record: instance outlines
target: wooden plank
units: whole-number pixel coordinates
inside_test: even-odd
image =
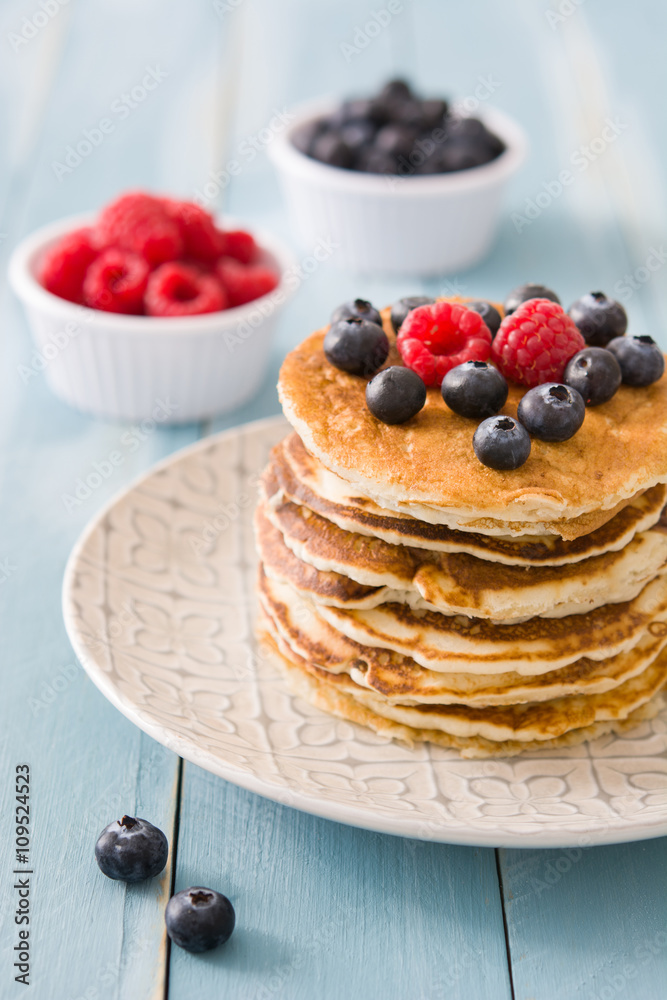
[[[369,1000],[458,1000],[511,997],[494,854],[491,850],[453,847],[380,835],[309,816],[243,791],[192,765],[185,764],[175,890],[200,883],[228,894],[237,912],[237,928],[227,945],[206,956],[192,956],[175,947],[171,948],[170,997],[176,1000],[198,993],[238,998],[283,997],[292,1000],[337,1000],[341,997],[363,997]]]
[[[516,1000],[579,1000],[609,1000],[621,996],[648,998],[663,996],[667,969],[667,843],[664,838],[637,844],[545,851],[499,851]]]
[[[93,846],[100,829],[124,812],[137,813],[157,823],[171,837],[176,810],[177,757],[143,735],[104,700],[75,661],[64,632],[60,608],[61,576],[69,550],[86,522],[108,498],[156,460],[198,437],[198,426],[136,434],[131,427],[95,421],[71,411],[52,397],[41,373],[24,381],[17,366],[31,366],[31,344],[21,309],[3,287],[1,305],[4,346],[0,385],[2,452],[0,456],[2,546],[0,558],[7,558],[12,571],[0,588],[0,654],[5,671],[0,717],[3,816],[11,815],[10,780],[16,764],[28,760],[33,773],[34,860],[32,994],[38,998],[159,997],[164,992],[166,942],[163,916],[172,870],[148,884],[130,887],[105,879],[94,863]],[[1,73],[9,126],[0,176],[11,203],[3,224],[6,253],[25,232],[50,219],[99,206],[123,188],[143,185],[188,194],[207,151],[209,113],[201,99],[213,93],[220,25],[208,9],[190,10],[173,1],[165,3],[79,5],[60,15],[21,53],[20,88],[8,92],[6,72]],[[60,180],[52,165],[105,115],[115,120],[115,132]],[[121,448],[124,463],[80,504],[68,510],[61,497],[113,450]],[[10,994],[14,939],[13,905],[1,906],[2,996]],[[168,74],[151,93],[135,101],[131,93],[150,69]],[[34,12],[25,2],[3,11],[3,27]],[[1,849],[4,871],[11,871],[10,842],[8,825]],[[35,69],[49,45],[55,76]],[[15,903],[7,878],[0,891],[3,904]],[[60,30],[61,50],[51,39]],[[113,110],[125,103],[127,116]]]

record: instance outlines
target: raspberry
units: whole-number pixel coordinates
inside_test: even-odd
[[[40,270],[40,282],[50,292],[60,297],[79,304],[83,303],[83,284],[87,269],[97,255],[92,239],[93,233],[92,228],[83,228],[67,234],[46,252]]]
[[[146,290],[150,267],[142,256],[119,249],[111,248],[102,252],[98,258],[88,268],[83,285],[84,302],[89,307],[110,312],[132,314],[139,314],[143,312],[143,298]]]
[[[145,296],[145,307],[148,314],[154,316],[188,316],[224,310],[228,304],[227,295],[217,278],[182,263],[170,262],[162,265],[150,275]]]
[[[254,263],[258,256],[258,247],[252,235],[246,231],[238,230],[223,233],[223,247],[220,253],[233,258],[246,265]]]
[[[441,301],[433,304],[421,306],[409,312],[402,324],[397,339],[397,345],[405,365],[420,375],[426,385],[440,385],[446,373],[451,369],[469,360],[486,361],[490,354],[492,340],[490,332],[479,313],[457,303]]]
[[[232,258],[223,257],[217,264],[217,274],[228,294],[230,306],[237,306],[247,303],[267,294],[278,285],[278,277],[273,271],[266,267],[258,265],[245,266]]]
[[[169,216],[177,223],[184,250],[185,255],[197,261],[210,262],[215,260],[225,252],[225,235],[217,229],[212,216],[197,204],[191,202],[168,199],[162,199],[162,203]]]
[[[124,194],[102,210],[95,228],[95,239],[100,247],[118,247],[142,255],[152,267],[177,258],[183,253],[183,244],[178,223],[168,213],[161,199],[139,192]]]
[[[531,299],[518,306],[514,312],[503,320],[492,345],[492,359],[507,378],[526,386],[532,387],[549,382],[562,382],[566,365],[572,357],[586,346],[584,339],[573,321],[564,311],[560,305],[547,299]]]

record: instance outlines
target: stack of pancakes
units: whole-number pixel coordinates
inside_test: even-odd
[[[275,449],[263,477],[256,527],[259,555],[260,632],[265,648],[285,672],[292,688],[313,705],[411,744],[418,739],[459,749],[464,756],[506,755],[546,747],[567,746],[636,724],[660,711],[667,672],[667,462],[667,376],[645,389],[622,387],[608,404],[588,409],[582,429],[565,443],[534,442],[527,464],[511,472],[497,472],[480,464],[471,447],[476,423],[457,416],[444,404],[438,389],[429,389],[425,408],[405,425],[387,426],[372,416],[365,404],[366,380],[337,370],[326,361],[321,330],[286,357],[278,384],[284,411],[295,431]],[[401,364],[386,310],[382,317],[392,346],[387,364]],[[513,385],[504,412],[514,416],[523,390]]]

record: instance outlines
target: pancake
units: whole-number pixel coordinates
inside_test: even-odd
[[[584,728],[599,722],[625,719],[633,712],[645,704],[662,689],[667,679],[667,659],[661,655],[639,675],[607,693],[588,696],[574,696],[533,704],[486,708],[475,708],[459,705],[434,705],[406,706],[389,702],[360,689],[354,692],[354,698],[378,714],[410,727],[436,729],[461,737],[479,736],[492,741],[518,740],[522,742],[541,741],[558,737],[569,731]]]
[[[364,646],[345,637],[321,618],[312,607],[306,606],[289,586],[277,583],[264,576],[260,581],[260,601],[275,638],[286,651],[329,673],[349,675],[352,681],[389,701],[404,704],[462,704],[481,707],[538,702],[573,695],[589,695],[607,692],[642,672],[667,645],[667,629],[661,638],[648,635],[629,651],[600,662],[584,658],[562,669],[527,678],[518,673],[491,674],[441,673],[422,667],[411,658],[381,648]]]
[[[347,503],[337,502],[333,497],[350,492],[347,484],[324,469],[320,462],[308,453],[297,435],[293,433],[273,449],[271,462],[262,478],[264,491],[268,501],[278,505],[286,499],[308,508],[344,530],[379,538],[391,544],[402,544],[442,552],[463,552],[491,561],[512,565],[562,565],[623,548],[638,532],[647,530],[656,523],[667,500],[667,488],[661,484],[634,498],[616,514],[587,533],[568,541],[554,534],[520,536],[516,538],[458,530],[382,510],[370,501],[347,497]],[[576,520],[566,525],[565,531],[577,530]],[[326,488],[327,477],[331,477],[330,490]]]
[[[257,546],[265,573],[273,579],[291,584],[301,595],[319,603],[325,603],[338,608],[373,608],[387,599],[396,600],[400,595],[391,588],[367,586],[334,572],[322,572],[297,558],[285,544],[282,535],[265,515],[264,507],[259,505],[254,518]]]
[[[644,588],[633,601],[599,608],[585,614],[556,618],[534,618],[519,624],[499,625],[461,615],[449,616],[430,611],[418,612],[402,604],[387,604],[368,610],[346,610],[324,605],[317,605],[317,612],[336,629],[362,645],[383,647],[410,656],[423,666],[445,672],[502,673],[515,670],[523,675],[538,674],[561,668],[583,657],[602,660],[631,649],[647,634],[659,638],[667,632],[667,574],[662,574]]]
[[[371,729],[382,736],[399,740],[412,747],[416,742],[427,741],[441,747],[456,749],[463,758],[481,758],[495,756],[512,756],[534,750],[541,751],[571,747],[588,740],[593,740],[609,733],[623,732],[638,725],[641,721],[655,717],[665,704],[660,693],[622,720],[609,720],[592,724],[551,739],[528,741],[511,740],[493,741],[478,737],[461,737],[435,729],[411,727],[382,716],[341,689],[344,679],[333,677],[322,678],[314,675],[306,662],[286,655],[278,647],[270,633],[262,633],[263,647],[284,674],[293,692],[319,710]]]
[[[273,567],[282,563],[284,575],[300,590],[299,577],[304,576],[304,565],[324,574],[324,602],[349,607],[372,607],[384,601],[402,600],[414,607],[424,607],[450,614],[462,613],[506,623],[542,615],[553,617],[582,613],[602,605],[632,600],[667,563],[667,529],[659,527],[638,534],[622,549],[564,566],[511,566],[485,561],[464,553],[436,553],[388,543],[343,530],[306,508],[287,502],[278,506],[260,505],[258,537],[261,554],[270,546],[275,554],[269,561],[275,576],[281,571]],[[358,606],[352,598],[330,600],[327,591],[334,586],[337,578],[343,595],[353,582],[377,589],[374,601],[365,596]],[[311,577],[309,595],[318,600],[317,577]],[[265,521],[269,520],[289,551],[280,553],[280,542]]]
[[[387,425],[374,418],[365,404],[366,380],[344,373],[328,363],[322,349],[326,328],[311,335],[285,358],[279,377],[279,393],[284,412],[309,452],[349,484],[351,493],[370,498],[382,508],[406,513],[421,520],[481,531],[494,530],[493,524],[537,524],[541,529],[594,512],[618,510],[637,494],[667,480],[667,375],[648,387],[637,389],[622,385],[609,402],[587,409],[583,426],[569,441],[554,443],[533,440],[530,458],[523,466],[510,472],[497,472],[475,460],[471,443],[476,424],[451,412],[436,387],[428,389],[425,408],[403,425]],[[401,364],[387,310],[383,312],[384,325],[392,346],[386,365]],[[503,412],[514,417],[524,389],[512,384]],[[555,532],[568,539],[586,533],[564,534],[559,526]]]

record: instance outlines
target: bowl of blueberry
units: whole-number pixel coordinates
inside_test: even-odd
[[[67,218],[43,227],[23,240],[13,252],[8,273],[14,290],[25,307],[36,345],[18,372],[26,383],[42,373],[56,395],[74,408],[103,418],[181,423],[205,418],[240,406],[259,389],[270,358],[270,342],[279,315],[293,288],[285,279],[292,262],[291,254],[270,235],[249,232],[225,220],[223,227],[198,204],[141,192],[129,192],[109,203],[97,214]]]
[[[306,249],[325,237],[334,244],[333,263],[357,271],[427,275],[451,273],[476,264],[490,250],[499,220],[504,187],[526,157],[527,139],[517,122],[496,109],[481,106],[474,117],[442,98],[421,98],[402,80],[392,80],[372,97],[317,103],[301,109],[288,129],[276,138],[269,151],[280,178],[288,208],[299,237]]]

